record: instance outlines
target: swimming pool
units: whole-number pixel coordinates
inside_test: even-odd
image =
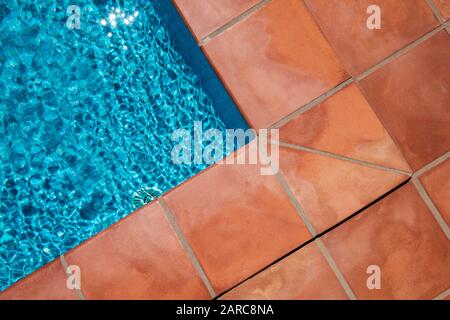
[[[156,190],[164,193],[205,168],[205,164],[174,164],[171,159],[171,133],[178,128],[192,129],[194,121],[201,121],[205,129],[248,128],[169,1],[149,1],[144,3],[138,0],[110,1],[79,1],[79,30],[76,24],[67,25],[69,5],[76,5],[78,1],[30,0],[1,0],[0,6],[0,198],[0,291],[132,212],[140,202],[135,200],[146,190]]]

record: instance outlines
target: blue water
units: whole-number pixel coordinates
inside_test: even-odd
[[[169,33],[150,2],[138,0],[116,1],[80,1],[81,15],[80,30],[66,28],[66,9],[76,1],[48,0],[0,0],[0,263],[0,289],[2,290],[120,219],[134,210],[133,193],[142,188],[155,188],[165,192],[202,170],[207,165],[173,165],[171,158],[172,142],[170,138],[173,130],[180,128],[191,129],[194,121],[203,121],[204,129],[217,128],[224,131],[225,127],[198,78],[173,46]],[[112,7],[119,8],[128,16],[133,15],[133,21],[127,25],[118,13],[116,28],[112,28],[108,19]],[[103,17],[108,21],[106,27],[101,24]]]

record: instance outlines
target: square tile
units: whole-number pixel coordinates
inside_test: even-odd
[[[187,183],[171,191],[164,197],[217,293],[223,292],[257,272],[272,262],[311,238],[309,233],[288,197],[274,176],[261,176],[258,165],[236,165],[217,165],[203,172]],[[241,148],[238,153],[244,152]]]
[[[198,41],[199,41],[217,29],[252,7],[257,4],[260,0],[206,0],[173,0],[173,1],[196,37]]]
[[[167,220],[159,203],[153,203],[144,207],[68,253],[65,258],[70,265],[78,265],[81,270],[81,289],[86,299],[93,299],[98,300],[109,299],[113,300],[120,299],[208,299],[210,296],[185,253],[181,244],[171,226]]]
[[[288,183],[293,193],[298,200],[307,216],[318,233],[325,231],[372,202],[408,179],[408,176],[329,157],[295,149],[281,147],[280,152],[280,168]]]
[[[338,54],[349,72],[354,76],[361,73],[398,50],[430,31],[439,24],[425,0],[380,0],[376,1],[368,0],[305,0],[306,4],[316,18],[325,34],[334,46]],[[367,13],[369,5],[379,5],[381,16],[381,29],[369,29],[366,24],[372,13]]]
[[[280,139],[285,142],[324,151],[359,160],[405,171],[411,171],[401,152],[389,135],[356,85],[352,83],[323,102],[292,120],[280,129]]]
[[[204,45],[205,52],[237,103],[249,123],[256,128],[266,128],[328,90],[349,78],[341,64],[302,1],[290,0],[274,0],[265,6]]]
[[[311,243],[303,248],[282,260],[261,273],[245,282],[223,296],[222,300],[287,300],[336,299],[343,300],[348,298],[335,275],[315,243]]]
[[[0,293],[0,300],[77,300],[79,299],[76,291],[67,288],[67,276],[59,259],[58,259],[46,265],[30,275],[15,284],[6,290]]]
[[[449,92],[450,84],[450,35],[445,31],[441,31],[415,48],[365,78],[360,84],[369,102],[389,132],[397,142],[407,160],[415,171],[442,155],[450,149],[450,96]]]
[[[450,195],[450,159],[447,160],[420,176],[420,180],[422,183],[426,191],[439,211],[439,212],[445,220],[450,227],[450,201],[449,203]]]
[[[359,299],[432,299],[450,286],[450,243],[435,220],[413,185],[409,183],[349,221],[335,229],[323,237],[325,244],[340,270]],[[381,273],[381,289],[368,289],[367,282],[372,273],[368,274],[367,270],[369,266],[379,266]]]

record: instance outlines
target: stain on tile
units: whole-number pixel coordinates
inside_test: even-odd
[[[168,222],[159,203],[153,203],[139,210],[97,236],[71,251],[66,256],[67,262],[72,265],[78,265],[81,269],[81,288],[86,299],[126,299],[208,299],[210,296],[184,252],[183,248],[171,226]]]
[[[319,23],[325,34],[334,46],[338,54],[349,72],[354,76],[361,73],[398,50],[430,31],[439,24],[425,0],[379,0],[375,2],[371,0],[304,0]],[[369,5],[379,5],[381,16],[381,29],[368,29],[367,21],[371,14],[367,13]]]
[[[176,5],[194,34],[199,41],[217,29],[230,21],[255,5],[260,1],[258,0],[206,0],[174,0],[175,5]]]
[[[450,36],[444,30],[372,74],[360,83],[365,95],[387,129],[397,142],[407,160],[415,171],[442,155],[450,149],[450,96],[449,92],[450,84]]]
[[[222,297],[223,300],[301,300],[321,299],[346,300],[348,298],[335,275],[323,256],[315,243],[311,243],[303,248],[282,260],[256,276],[235,288]]]
[[[317,232],[320,233],[335,225],[408,179],[406,175],[399,174],[363,166],[349,162],[307,152],[281,147],[280,152],[280,168],[289,185]]]
[[[207,43],[204,47],[205,52],[235,99],[246,119],[254,128],[266,128],[297,109],[306,103],[342,82],[348,77],[337,57],[306,8],[302,1],[288,0],[273,0],[267,5],[214,39]]]
[[[39,269],[35,272],[15,284],[3,292],[0,293],[0,300],[77,300],[79,299],[76,291],[67,288],[67,276],[59,259],[58,259]]]
[[[351,85],[338,92],[319,105],[300,115],[280,129],[280,139],[285,142],[329,152],[355,159],[406,171],[411,171],[405,159],[355,84]]]
[[[217,165],[200,174],[186,184],[173,190],[164,197],[210,280],[217,293],[223,292],[257,272],[272,262],[311,238],[311,236],[284,191],[280,186],[275,176],[261,176],[258,165]],[[239,153],[244,152],[242,148]]]
[[[450,165],[450,159],[447,159],[446,161],[437,166],[433,168],[429,171],[420,176],[420,180],[428,194],[444,219],[450,227]]]
[[[349,221],[335,229],[323,237],[325,243],[344,276],[359,299],[432,299],[450,286],[450,244],[429,210],[412,184],[409,183]],[[379,266],[381,271],[381,289],[368,290],[367,279],[371,274],[367,274],[367,268],[372,265]]]

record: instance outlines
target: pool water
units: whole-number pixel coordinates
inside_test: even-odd
[[[80,29],[69,29],[66,25],[68,7],[77,1],[31,0],[0,0],[0,183],[0,289],[2,290],[135,210],[133,195],[140,190],[158,190],[165,192],[204,169],[205,164],[175,165],[171,159],[171,151],[175,142],[170,141],[172,132],[180,128],[192,129],[194,121],[202,121],[204,129],[215,128],[225,131],[225,126],[197,76],[172,44],[169,32],[150,1],[133,0],[121,1],[81,1]],[[112,7],[122,9],[116,16],[116,27],[112,27],[109,19]],[[121,14],[134,17],[125,21]]]

